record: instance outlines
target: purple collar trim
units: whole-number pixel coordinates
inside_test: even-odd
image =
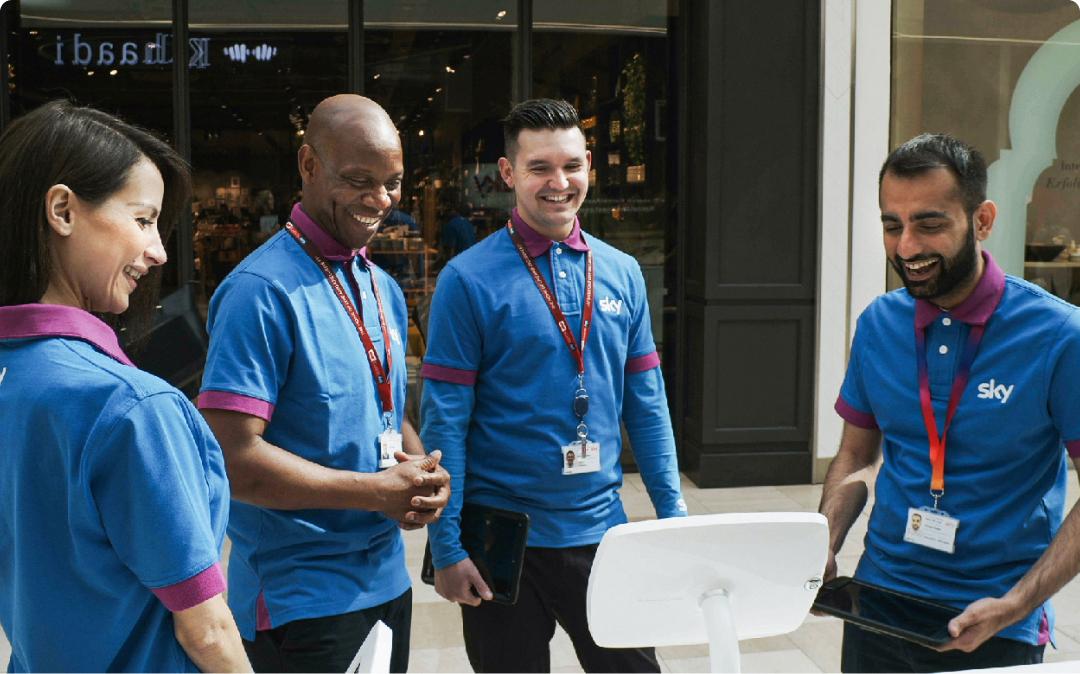
[[[996,309],[1004,292],[1005,280],[1004,273],[990,254],[983,250],[984,273],[971,294],[951,311],[946,312],[929,301],[917,298],[915,321],[917,328],[923,329],[933,322],[941,313],[949,313],[952,317],[970,325],[985,325]]]
[[[324,258],[328,260],[345,262],[350,261],[359,254],[363,255],[366,249],[356,250],[349,249],[334,239],[316,222],[304,211],[300,203],[296,203],[292,210],[290,219],[303,235],[311,240]]]
[[[538,233],[520,217],[516,207],[511,211],[511,218],[515,229],[521,236],[529,255],[534,258],[539,257],[547,253],[554,242]],[[589,247],[583,236],[579,221],[576,217],[571,234],[561,243],[574,250],[581,252],[589,251]]]
[[[0,307],[0,339],[16,339],[42,337],[66,337],[78,339],[89,343],[103,353],[126,365],[135,366],[120,348],[115,332],[101,320],[82,309],[61,305],[38,303]]]

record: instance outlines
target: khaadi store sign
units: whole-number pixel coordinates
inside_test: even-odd
[[[96,67],[110,68],[169,65],[173,63],[173,39],[170,33],[159,32],[145,38],[132,37],[131,39],[97,38],[85,35],[81,32],[57,33],[51,48],[52,63],[57,66]],[[264,43],[257,44],[231,43],[219,49],[214,48],[209,37],[190,37],[188,41],[188,67],[194,69],[204,69],[211,66],[211,61],[223,58],[228,62],[242,64],[272,61],[277,56],[278,48]]]

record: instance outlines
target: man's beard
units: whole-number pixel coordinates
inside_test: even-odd
[[[905,287],[913,297],[930,300],[946,296],[970,280],[977,268],[977,254],[973,223],[969,222],[969,228],[963,248],[954,257],[946,259],[940,255],[920,255],[903,261],[910,262],[938,259],[939,272],[935,277],[927,281],[914,282],[909,279],[900,257],[895,256],[889,260],[903,282]]]

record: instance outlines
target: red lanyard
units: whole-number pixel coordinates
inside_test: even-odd
[[[573,334],[554,294],[551,290],[526,248],[520,236],[515,230],[512,224],[509,220],[506,226],[519,255],[529,272],[555,320],[562,336],[576,362],[579,379],[585,377],[584,354],[592,322],[594,282],[594,272],[592,252],[586,252],[586,287],[582,315],[580,348],[575,342]]]
[[[930,391],[926,350],[926,329],[916,326],[916,347],[918,362],[919,392],[923,418],[929,441],[929,452],[932,471],[930,490],[936,510],[940,499],[944,493],[944,479],[946,439],[963,391],[966,387],[974,359],[985,330],[985,325],[972,326],[959,365],[959,369],[953,382],[943,431],[939,437]]]
[[[377,305],[379,322],[385,344],[386,358],[386,366],[384,370],[376,349],[359,313],[327,261],[319,254],[311,240],[303,236],[291,222],[286,222],[286,229],[321,270],[353,324],[362,342],[371,371],[376,383],[382,404],[384,419],[387,423],[393,414],[393,396],[389,375],[392,367],[391,342],[379,291],[373,271],[370,275],[373,294]],[[346,263],[345,275],[357,298],[362,297],[358,285],[351,271]]]

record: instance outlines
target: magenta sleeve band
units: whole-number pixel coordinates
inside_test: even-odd
[[[152,593],[172,612],[182,611],[198,605],[213,597],[223,593],[226,588],[226,582],[219,563],[215,563],[210,567],[185,581],[161,588],[151,588]]]
[[[837,413],[847,422],[858,427],[869,430],[875,430],[879,428],[873,414],[860,411],[848,404],[842,397],[838,397],[834,407]]]
[[[466,370],[441,366],[428,363],[424,363],[421,370],[421,375],[424,379],[428,379],[469,386],[474,386],[477,376],[477,372],[473,370]]]
[[[228,392],[207,390],[199,394],[197,405],[198,409],[218,409],[238,412],[261,418],[268,422],[271,420],[275,408],[273,404],[256,398]]]
[[[626,364],[625,368],[626,372],[631,374],[645,371],[661,366],[660,358],[657,352],[653,352],[645,355],[629,359]]]
[[[1072,440],[1065,443],[1069,456],[1073,458],[1080,458],[1080,439],[1076,440]]]

